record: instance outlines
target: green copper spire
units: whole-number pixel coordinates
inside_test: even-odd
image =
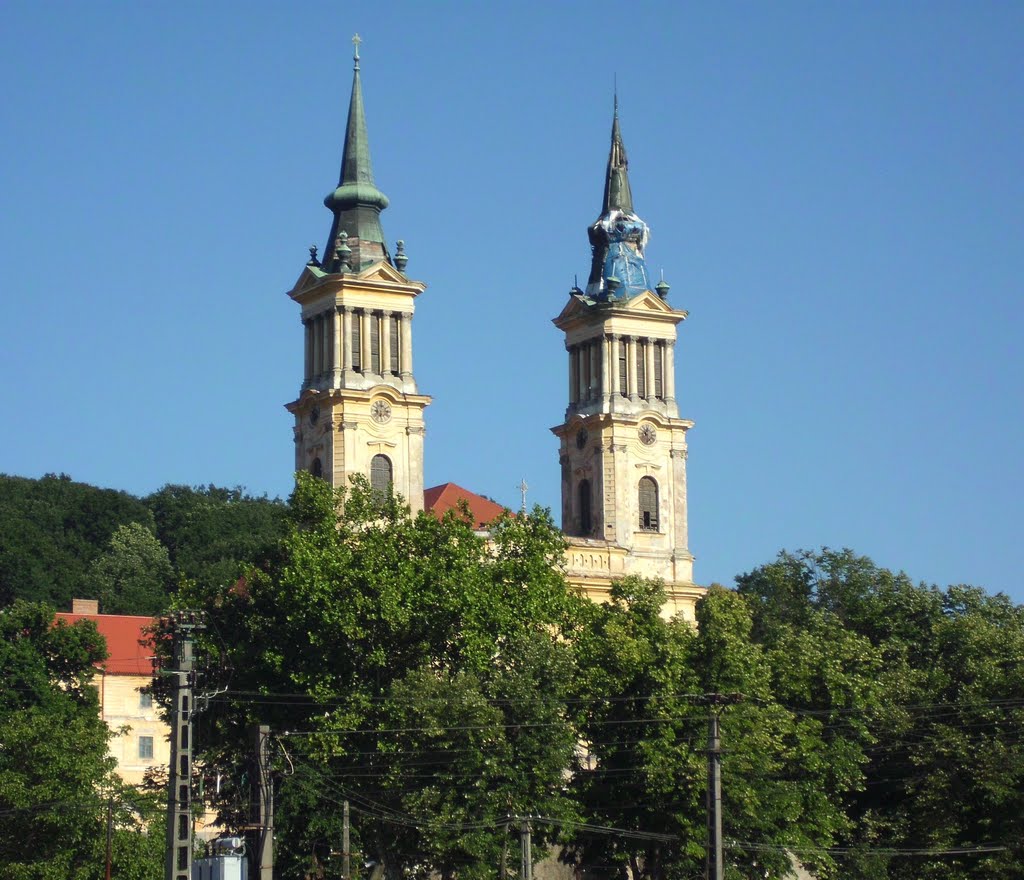
[[[628,177],[628,161],[619,125],[617,93],[614,100],[614,113],[611,140],[611,147],[607,169],[602,211],[602,216],[607,216],[612,210],[618,210],[629,215],[633,213],[632,195]]]
[[[353,82],[347,122],[342,164],[337,188],[325,198],[324,203],[334,214],[323,265],[328,271],[359,271],[372,263],[384,260],[391,263],[380,221],[380,212],[388,206],[388,199],[375,185],[370,154],[361,87],[359,57],[360,38],[357,33],[352,40],[355,46]],[[352,252],[344,255],[349,261],[345,264],[339,264],[337,251],[339,235],[343,232],[347,234],[347,246]]]

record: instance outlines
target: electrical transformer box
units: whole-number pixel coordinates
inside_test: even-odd
[[[192,867],[192,880],[248,880],[247,861],[244,855],[222,855],[213,857],[194,859]]]

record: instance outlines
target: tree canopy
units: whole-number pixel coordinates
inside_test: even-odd
[[[275,543],[283,534],[286,506],[280,501],[251,496],[238,488],[167,486],[144,498],[76,482],[64,475],[31,479],[0,475],[0,608],[19,599],[46,602],[61,610],[69,610],[73,598],[99,598],[101,612],[149,615],[166,610],[177,582],[183,578],[224,585],[236,579],[244,565],[257,560],[262,549]]]
[[[109,808],[116,829],[112,851],[113,875],[128,880],[158,880],[162,863],[162,841],[159,833],[148,834],[155,805],[148,798],[118,781],[107,748],[111,733],[99,716],[97,692],[92,685],[94,663],[107,657],[105,646],[93,623],[55,624],[53,611],[46,606],[19,601],[0,613],[0,875],[5,880],[99,880],[104,873],[107,812]]]
[[[275,557],[247,573],[243,589],[182,592],[177,601],[203,607],[210,619],[206,648],[231,670],[228,692],[210,702],[205,760],[240,784],[222,786],[220,805],[229,820],[240,821],[246,807],[244,754],[249,750],[245,729],[252,722],[269,723],[279,736],[282,778],[278,804],[281,877],[312,877],[340,836],[341,802],[348,798],[357,812],[357,848],[390,876],[492,876],[501,859],[508,817],[536,811],[570,823],[576,816],[574,801],[563,796],[564,779],[576,742],[576,732],[564,709],[574,670],[571,642],[585,603],[568,589],[558,569],[564,541],[545,514],[509,516],[493,526],[490,545],[474,533],[470,520],[453,512],[439,520],[425,513],[414,517],[397,501],[359,484],[337,493],[321,481],[301,474],[290,505],[291,525]],[[540,847],[553,832],[538,830]]]

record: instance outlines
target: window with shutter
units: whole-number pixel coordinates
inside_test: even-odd
[[[399,342],[399,319],[396,314],[390,318],[389,325],[390,363],[389,368],[392,373],[397,375],[400,370],[400,362],[399,357],[400,353]]]
[[[658,486],[653,478],[646,476],[639,481],[638,493],[639,509],[639,529],[646,531],[658,531]]]
[[[352,362],[353,370],[362,372],[362,361],[361,312],[356,310],[353,315],[351,327],[351,340]]]
[[[376,314],[371,314],[370,321],[370,372],[379,374],[381,370],[380,357],[380,317]]]
[[[370,484],[374,492],[386,493],[389,491],[393,481],[392,464],[389,458],[386,456],[378,454],[372,458],[371,463]]]
[[[621,339],[619,347],[619,362],[618,366],[619,374],[619,392],[621,396],[628,397],[627,353],[625,341]]]

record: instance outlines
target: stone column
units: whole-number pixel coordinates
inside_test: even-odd
[[[578,366],[579,384],[578,396],[580,401],[586,401],[589,397],[589,385],[590,381],[589,370],[589,346],[586,342],[577,347],[579,362]]]
[[[365,375],[372,372],[370,340],[370,334],[373,330],[372,313],[367,309],[360,310],[361,332],[361,356],[360,360],[363,374]]]
[[[675,402],[675,377],[674,354],[675,340],[666,340],[664,346],[663,381],[664,391],[664,395],[666,402]]]
[[[324,311],[321,315],[321,372],[322,376],[325,381],[329,380],[331,368],[330,353],[331,330],[328,313]]]
[[[341,341],[341,327],[342,323],[336,307],[332,307],[330,314],[331,318],[331,341],[332,339],[331,352],[332,387],[340,387],[342,358],[341,357],[342,346]]]
[[[603,403],[607,404],[612,393],[611,374],[610,364],[611,364],[612,337],[603,335],[601,341],[601,398]]]
[[[390,327],[392,319],[392,311],[385,310],[382,314],[380,342],[379,348],[381,359],[381,368],[380,372],[382,376],[390,373],[391,358],[390,345]]]
[[[353,369],[352,346],[352,321],[353,309],[349,306],[343,306],[343,353],[342,368],[346,376],[351,373]]]
[[[653,339],[647,339],[644,344],[645,354],[645,384],[646,398],[649,400],[655,400],[654,378],[655,374],[654,368],[655,344]]]
[[[310,319],[303,320],[305,345],[304,354],[304,373],[303,388],[309,387],[312,381],[313,371],[313,325]]]
[[[411,313],[402,313],[400,316],[400,365],[401,377],[404,379],[411,379],[413,371],[412,362]]]
[[[316,315],[313,319],[313,376],[314,382],[318,381],[323,369],[322,360],[322,342],[323,324],[322,315]]]
[[[688,552],[688,525],[686,465],[687,451],[685,447],[672,449],[670,453],[672,478],[671,495],[669,500],[673,517],[673,549],[675,553]]]
[[[579,385],[578,376],[578,362],[576,346],[567,346],[568,356],[569,390],[569,394],[568,401],[570,405],[575,404],[578,400],[578,389]]]
[[[628,395],[631,401],[636,401],[638,396],[637,358],[636,354],[638,337],[630,335],[627,339],[627,359]]]

